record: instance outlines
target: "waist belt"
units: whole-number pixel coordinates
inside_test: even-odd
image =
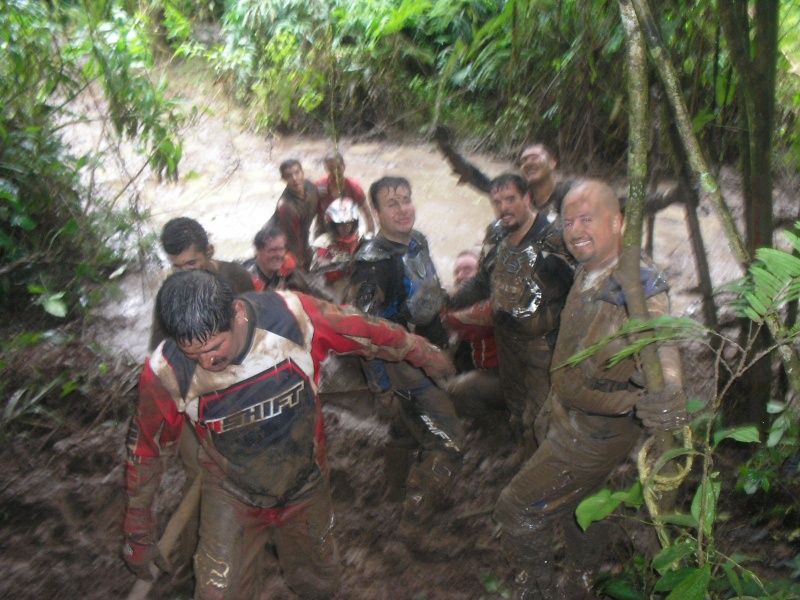
[[[632,392],[641,391],[643,388],[630,381],[620,381],[605,379],[600,379],[590,378],[591,384],[589,389],[606,393],[611,393],[623,391]]]

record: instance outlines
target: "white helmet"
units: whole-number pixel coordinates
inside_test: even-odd
[[[342,239],[336,230],[336,226],[342,224],[350,223],[354,224],[350,232],[346,237],[355,239],[358,235],[359,209],[355,202],[350,198],[344,197],[333,201],[326,210],[325,215],[325,221],[329,231],[334,238],[343,241],[349,241],[349,239]]]

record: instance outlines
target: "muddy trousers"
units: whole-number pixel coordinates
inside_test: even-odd
[[[543,338],[529,339],[505,328],[497,327],[495,331],[500,379],[504,400],[509,411],[511,428],[517,440],[521,459],[526,461],[537,448],[537,442],[534,432],[534,423],[547,398],[550,387],[549,369],[553,352]]]
[[[385,465],[387,482],[390,488],[405,480],[407,489],[401,492],[406,497],[405,508],[412,518],[424,521],[444,503],[452,487],[455,473],[460,469],[464,436],[463,429],[449,396],[419,369],[405,362],[391,363],[375,360],[365,363],[365,372],[372,391],[394,390],[389,437],[385,450]]]
[[[458,375],[448,383],[447,391],[458,414],[463,417],[481,419],[493,411],[506,409],[499,377],[499,371],[496,367],[488,369],[474,369]]]
[[[570,599],[590,598],[588,588],[592,581],[581,581],[589,566],[604,555],[603,541],[591,540],[593,532],[591,525],[585,533],[580,531],[574,518],[574,510],[584,498],[600,488],[613,469],[625,461],[640,437],[642,430],[632,416],[616,417],[590,416],[567,408],[556,399],[552,399],[551,423],[545,440],[501,494],[495,507],[494,518],[501,527],[501,546],[504,554],[517,573],[517,598]],[[557,533],[560,527],[564,532],[564,558],[562,570],[558,572],[554,565]]]
[[[262,509],[241,502],[204,471],[201,501],[200,541],[194,561],[196,582],[195,599],[208,600],[255,600],[263,593],[267,543],[273,543],[287,586],[304,600],[331,599],[338,588],[340,573],[339,560],[333,537],[333,515],[328,485],[324,482],[318,494],[305,501],[282,508]]]

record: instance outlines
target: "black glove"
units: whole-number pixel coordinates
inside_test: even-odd
[[[666,384],[663,390],[659,392],[648,392],[636,405],[636,415],[647,428],[655,430],[673,431],[679,429],[687,423],[686,406],[687,399],[681,387],[673,384]]]

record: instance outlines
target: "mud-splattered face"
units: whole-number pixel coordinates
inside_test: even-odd
[[[177,255],[167,255],[170,261],[174,270],[179,271],[195,269],[211,270],[211,257],[213,252],[210,247],[204,252],[197,249],[193,244],[190,248]]]
[[[622,217],[618,210],[613,210],[599,195],[594,187],[583,187],[574,193],[570,192],[564,200],[562,207],[562,219],[564,230],[564,241],[569,251],[589,272],[600,269],[612,263],[619,253]]]
[[[381,190],[377,193],[378,208],[377,213],[382,233],[390,240],[407,244],[415,222],[415,208],[411,196],[411,191],[408,187],[401,185],[394,188],[388,187]]]
[[[477,273],[478,263],[478,258],[471,254],[465,254],[458,257],[455,263],[454,270],[454,283],[456,287],[465,281],[473,277]]]
[[[528,194],[524,194],[518,190],[514,184],[509,184],[495,190],[491,194],[491,201],[493,209],[498,216],[504,229],[509,232],[514,232],[533,217]]]
[[[287,252],[285,236],[281,235],[267,240],[263,248],[256,250],[256,261],[258,266],[265,275],[271,276],[280,270],[283,264]]]
[[[544,146],[538,144],[529,147],[524,150],[520,158],[520,170],[522,174],[528,181],[530,185],[534,185],[547,179],[552,176],[557,164]]]
[[[282,177],[290,191],[296,196],[301,198],[304,197],[304,173],[301,166],[296,164],[283,171]]]
[[[242,301],[236,300],[234,304],[235,311],[233,323],[230,331],[215,333],[203,341],[193,340],[189,343],[177,342],[178,349],[188,358],[196,363],[205,370],[213,372],[220,372],[226,369],[243,351],[248,335],[248,325],[246,308]]]

